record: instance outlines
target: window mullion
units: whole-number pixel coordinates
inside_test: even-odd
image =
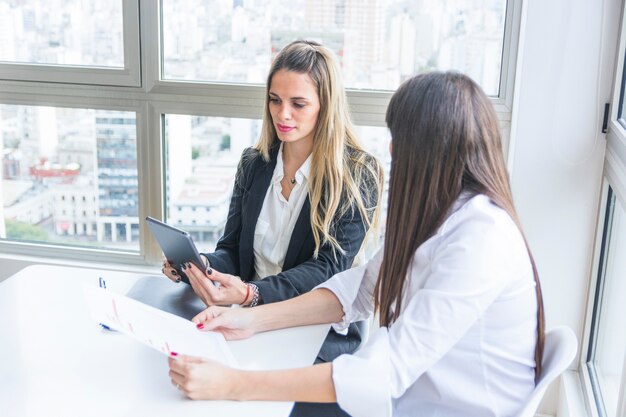
[[[140,0],[141,13],[140,20],[141,57],[142,67],[143,87],[145,92],[150,92],[158,82],[160,78],[161,58],[160,49],[162,36],[161,35],[161,24],[160,1],[148,0]]]
[[[141,86],[140,44],[139,15],[139,3],[135,0],[123,0],[123,33],[124,55],[124,70],[127,74],[130,80],[128,85],[137,87]]]
[[[138,151],[139,210],[140,240],[141,252],[148,263],[158,262],[162,257],[161,251],[149,232],[144,220],[146,216],[163,219],[163,195],[165,174],[163,170],[163,144],[161,122],[161,115],[152,103],[146,102],[142,108],[141,115],[138,115],[138,121],[138,139],[137,143]]]

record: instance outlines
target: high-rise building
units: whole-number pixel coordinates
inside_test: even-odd
[[[385,59],[385,7],[386,3],[382,0],[306,0],[305,7],[305,19],[310,35],[320,34],[320,41],[336,53],[340,59],[346,80],[352,86],[360,87],[371,86],[370,77],[373,70],[383,66]],[[336,48],[336,42],[341,39],[341,48]],[[306,32],[303,30],[293,33]]]
[[[2,2],[0,5],[0,61],[14,61],[16,57],[15,52],[15,48],[17,43],[15,39],[15,33],[16,29],[14,25],[14,21],[17,17],[7,3]]]
[[[416,36],[416,29],[412,19],[408,13],[404,12],[392,18],[390,31],[389,54],[389,64],[393,67],[397,68],[402,79],[405,79],[414,73],[415,50]]]
[[[73,181],[56,185],[52,191],[53,195],[54,207],[53,217],[54,221],[54,230],[57,236],[67,235],[72,236],[84,236],[88,237],[93,236],[95,239],[97,226],[97,208],[96,191],[93,183],[93,179],[86,176],[80,176]]]
[[[192,173],[192,157],[191,134],[191,117],[187,115],[176,115],[172,114],[167,116],[166,120],[167,147],[167,196],[177,198],[182,191],[186,180]]]
[[[345,26],[350,36],[346,40],[346,49],[350,51],[354,56],[354,64],[360,66],[367,70],[373,65],[384,63],[385,20],[386,12],[384,0],[345,0],[346,8]]]
[[[95,114],[96,122],[96,156],[97,162],[98,216],[97,233],[98,241],[109,241],[114,242],[125,241],[129,243],[138,239],[139,228],[138,209],[137,153],[136,144],[136,122],[134,113],[126,112],[97,110]]]

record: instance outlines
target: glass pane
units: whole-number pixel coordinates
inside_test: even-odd
[[[595,332],[596,336],[592,362],[602,396],[607,416],[615,416],[618,403],[618,392],[623,375],[624,357],[626,350],[626,334],[623,323],[626,316],[626,305],[623,301],[626,297],[626,280],[623,275],[626,270],[626,214],[620,202],[612,196],[609,203],[614,203],[612,217],[607,224],[608,228],[605,232],[606,246],[605,245],[604,275],[601,279],[603,287],[601,296],[596,307]]]
[[[2,180],[0,190],[0,218],[2,239],[138,250],[138,194],[135,113],[103,110],[58,108],[33,106],[0,105],[0,154],[2,158]]]
[[[244,148],[254,145],[259,137],[261,126],[261,120],[180,115],[164,115],[164,125],[166,148],[166,222],[189,232],[200,250],[205,251],[213,250],[217,241],[222,234],[226,222],[237,165]],[[389,131],[385,128],[358,126],[357,132],[367,150],[379,158],[384,165],[387,179],[390,167],[389,144]],[[386,194],[383,198],[383,209],[386,208],[387,201]]]
[[[200,251],[211,251],[222,234],[226,221],[238,162],[244,149],[254,144],[260,135],[261,120],[180,115],[164,115],[164,134],[166,145],[166,222],[189,232],[192,236]]]
[[[16,63],[27,63],[116,67],[124,68],[122,0],[98,0],[92,1],[70,0],[0,0],[0,61]]]
[[[357,126],[356,129],[357,134],[364,148],[378,159],[383,166],[385,181],[381,202],[379,226],[377,236],[369,235],[368,240],[365,244],[361,259],[357,259],[356,265],[362,264],[371,258],[381,246],[384,242],[385,227],[387,214],[388,196],[389,183],[391,163],[391,155],[389,151],[389,146],[391,139],[391,135],[387,127]]]
[[[407,0],[300,0],[242,1],[162,0],[164,75],[165,79],[237,82],[263,84],[273,56],[288,43],[297,39],[316,40],[333,50],[340,59],[348,88],[393,90],[405,79],[415,73],[435,69],[457,69],[469,75],[479,82],[489,95],[497,96],[499,91],[506,7],[506,0],[471,1]]]
[[[622,74],[621,87],[618,112],[618,119],[624,128],[626,128],[625,112],[626,100],[626,62],[623,64],[625,65]]]

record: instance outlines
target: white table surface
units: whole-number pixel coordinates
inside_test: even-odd
[[[82,282],[97,282],[99,276],[105,277],[109,289],[124,294],[139,279],[145,275],[89,269],[43,266],[29,266],[0,283],[0,417],[58,416],[134,416],[168,417],[219,416],[288,416],[294,403],[275,402],[190,401],[171,385],[165,355],[122,334],[103,330],[91,318],[83,295]],[[328,324],[281,330],[260,334],[250,339],[228,343],[239,363],[258,369],[274,369],[305,366],[313,363],[328,330]]]

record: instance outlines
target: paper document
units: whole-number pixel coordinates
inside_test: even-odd
[[[168,355],[173,351],[182,354],[202,357],[218,361],[232,367],[237,367],[237,363],[222,334],[214,332],[202,332],[198,330],[193,322],[150,306],[104,288],[86,285],[84,288],[86,297],[92,316],[95,321],[106,325]]]

